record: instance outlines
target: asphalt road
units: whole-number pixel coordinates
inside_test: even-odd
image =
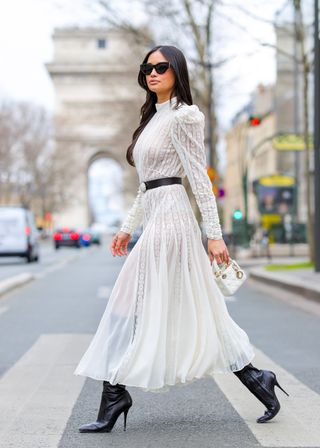
[[[25,258],[21,257],[0,257],[0,281],[10,277],[25,273],[31,273],[37,277],[39,273],[42,274],[48,270],[53,266],[57,267],[59,265],[77,258],[79,255],[84,256],[83,252],[88,248],[84,247],[78,249],[62,247],[58,250],[55,249],[51,240],[45,240],[40,242],[39,261],[35,262],[27,263]]]
[[[134,387],[127,387],[133,398],[133,405],[128,414],[127,431],[123,432],[123,414],[118,420],[112,432],[100,434],[79,434],[77,427],[95,419],[99,405],[101,389],[101,382],[72,375],[73,371],[97,327],[113,285],[124,261],[122,257],[112,257],[106,241],[102,248],[70,249],[58,254],[47,254],[47,265],[37,268],[38,275],[34,281],[0,298],[0,448],[47,448],[150,447],[154,448],[229,447],[320,447],[320,314],[318,306],[304,308],[302,298],[297,306],[290,303],[290,297],[283,297],[266,287],[262,288],[249,281],[236,296],[228,299],[227,304],[231,315],[248,334],[256,352],[255,366],[276,371],[280,384],[290,393],[289,398],[276,388],[282,409],[273,421],[258,425],[254,420],[264,412],[264,407],[248,391],[234,375],[222,375],[198,380],[188,385],[176,387],[165,393],[146,392]],[[0,279],[4,272],[9,266],[0,266]]]

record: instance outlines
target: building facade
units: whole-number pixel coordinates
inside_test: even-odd
[[[285,144],[281,147],[274,142],[273,138],[282,135],[301,138],[303,131],[304,115],[303,106],[303,74],[301,66],[297,61],[301,55],[295,41],[292,23],[283,22],[276,26],[277,48],[276,54],[277,70],[276,82],[274,86],[258,86],[249,103],[234,118],[231,128],[226,136],[227,146],[227,161],[225,175],[225,187],[226,195],[224,203],[224,221],[228,232],[232,232],[233,216],[234,211],[238,209],[245,213],[245,204],[243,190],[243,180],[247,167],[248,205],[247,221],[257,227],[261,226],[267,229],[272,225],[285,225],[294,223],[303,227],[307,221],[306,192],[306,172],[305,151],[295,149]],[[265,195],[266,202],[271,210],[272,193],[277,200],[277,189],[282,191],[283,197],[283,202],[279,204],[279,211],[273,213],[267,212],[259,197],[259,191],[266,190],[269,182],[270,193]],[[263,119],[258,126],[250,126],[250,116],[256,116]],[[312,124],[312,101],[310,101],[308,110],[310,122]],[[310,84],[309,100],[311,98],[312,82]],[[261,179],[265,186],[259,184]],[[274,191],[270,190],[273,185]]]
[[[272,103],[273,93],[273,86],[259,86],[256,92],[253,94],[251,104],[242,111],[235,117],[233,126],[226,135],[226,153],[227,161],[224,179],[224,183],[226,194],[223,211],[224,215],[225,230],[228,234],[232,232],[232,224],[233,214],[235,210],[241,210],[243,214],[245,211],[245,202],[243,184],[245,175],[247,174],[248,196],[248,221],[254,225],[258,226],[260,222],[260,214],[258,210],[256,197],[253,190],[253,183],[259,178],[263,176],[271,175],[277,172],[277,153],[272,146],[272,137],[275,133],[275,116],[270,107]],[[260,125],[251,128],[249,118],[251,116],[265,116]]]

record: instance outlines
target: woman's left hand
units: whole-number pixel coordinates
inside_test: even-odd
[[[208,239],[208,253],[210,258],[210,262],[212,266],[213,260],[215,258],[218,264],[227,263],[228,265],[230,256],[226,245],[223,239],[218,240]]]

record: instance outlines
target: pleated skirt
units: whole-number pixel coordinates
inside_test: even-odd
[[[247,334],[230,316],[223,296],[215,282],[209,258],[202,243],[201,233],[184,186],[180,184],[172,184],[148,190],[143,194],[143,231],[139,239],[127,256],[112,290],[97,330],[88,348],[81,359],[74,373],[95,379],[139,387],[146,391],[165,392],[175,385],[185,385],[197,379],[212,376],[217,373],[230,373],[239,370],[252,361],[255,355]]]

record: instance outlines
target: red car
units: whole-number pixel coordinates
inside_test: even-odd
[[[61,228],[59,229],[58,229],[54,232],[53,237],[55,249],[58,249],[63,246],[68,247],[74,247],[79,248],[81,247],[80,236],[81,236],[79,232],[75,231],[74,229],[66,228]]]

